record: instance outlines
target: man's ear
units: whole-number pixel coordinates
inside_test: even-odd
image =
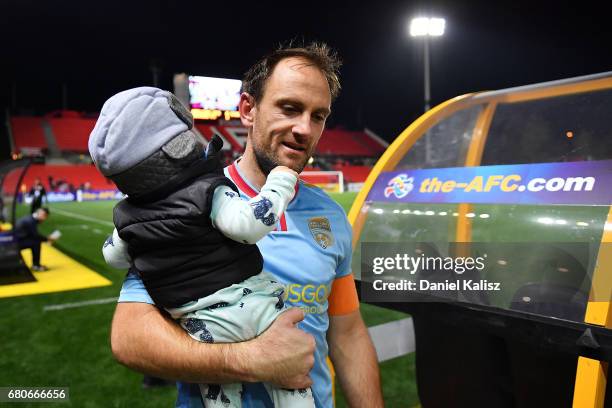
[[[253,126],[253,120],[255,112],[255,101],[254,97],[244,91],[240,96],[239,108],[240,116],[241,121],[244,126],[248,128]]]

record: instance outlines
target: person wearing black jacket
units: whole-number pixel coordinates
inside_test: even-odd
[[[32,199],[31,209],[31,213],[33,213],[37,210],[42,207],[43,203],[43,199],[47,202],[47,194],[45,189],[43,185],[40,180],[41,179],[36,179],[32,188],[29,193]]]
[[[50,213],[48,208],[43,207],[38,209],[30,215],[24,216],[17,221],[14,231],[15,237],[20,250],[26,249],[30,249],[32,252],[33,263],[32,270],[40,272],[48,270],[48,268],[40,264],[41,242],[54,242],[53,238],[49,236],[43,236],[38,231],[38,225],[46,220]]]

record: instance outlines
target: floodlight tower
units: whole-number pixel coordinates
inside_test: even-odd
[[[445,18],[425,17],[418,17],[411,20],[409,28],[410,37],[423,37],[424,41],[424,100],[425,98],[424,110],[427,111],[430,109],[430,101],[431,97],[430,92],[430,79],[429,56],[429,37],[438,37],[444,35],[445,25]]]

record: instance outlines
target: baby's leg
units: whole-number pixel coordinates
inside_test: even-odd
[[[310,388],[304,389],[292,390],[277,388],[267,383],[265,385],[269,395],[270,395],[275,407],[307,408],[311,408],[315,407],[314,399]]]
[[[201,342],[214,343],[228,343],[244,341],[251,339],[265,331],[274,320],[286,309],[283,301],[284,289],[283,285],[275,282],[266,274],[260,274],[242,282],[220,290],[211,295],[178,309],[168,310],[172,315],[189,334],[193,338]],[[206,407],[239,407],[240,399],[241,384],[231,384],[230,388],[224,385],[200,385],[201,394]],[[314,405],[294,405],[281,403],[275,407],[311,407]],[[296,401],[304,399],[301,393]]]
[[[211,295],[183,307],[169,310],[172,315],[194,340],[209,343],[230,343],[248,340],[256,336],[268,327],[276,317],[278,312],[282,310],[284,305],[282,300],[283,286],[272,282],[266,275],[258,276],[220,290]],[[206,408],[222,407],[227,408],[241,407],[241,400],[242,384],[201,384],[200,388],[202,399]],[[282,408],[288,405],[275,405]]]
[[[216,384],[201,384],[199,385],[202,398],[205,408],[241,408],[242,406],[241,402],[242,384],[238,383],[234,383],[232,384],[224,384],[220,385]]]
[[[315,405],[311,388],[295,390],[285,389],[278,388],[268,383],[264,383],[265,387],[272,400],[275,407],[308,408],[314,408]],[[267,294],[277,298],[273,308],[270,302],[261,313],[268,316],[266,320],[262,319],[262,323],[258,328],[257,335],[261,334],[273,320],[286,310],[286,306],[283,300],[284,294],[284,288],[272,285]]]
[[[242,383],[235,383],[233,384],[199,384],[201,396],[205,408],[214,408],[218,407],[227,408],[242,408],[241,400]],[[213,343],[218,337],[214,330],[214,327],[206,317],[205,313],[191,313],[186,317],[179,319],[180,324],[188,333],[191,337],[200,342]]]
[[[281,284],[274,283],[269,279],[263,278],[258,275],[242,282],[223,289],[205,298],[199,300],[192,306],[180,308],[186,312],[177,317],[176,309],[170,311],[185,330],[189,332],[192,337],[200,341],[213,343],[229,343],[250,340],[265,331],[285,308],[283,300],[284,288]]]

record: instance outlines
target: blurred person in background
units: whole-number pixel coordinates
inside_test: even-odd
[[[0,223],[2,223],[6,222],[5,210],[3,198],[1,192],[0,195]]]
[[[46,220],[50,213],[48,208],[40,207],[32,214],[23,217],[17,220],[14,231],[15,238],[20,250],[29,249],[32,251],[32,270],[39,272],[48,270],[48,268],[40,264],[41,248],[41,242],[54,242],[56,238],[52,235],[48,236],[41,235],[38,231],[38,225]]]
[[[41,182],[41,180],[37,178],[29,192],[30,197],[32,197],[31,210],[30,212],[33,213],[37,210],[43,206],[43,200],[48,203],[47,198],[47,194],[45,189]]]

